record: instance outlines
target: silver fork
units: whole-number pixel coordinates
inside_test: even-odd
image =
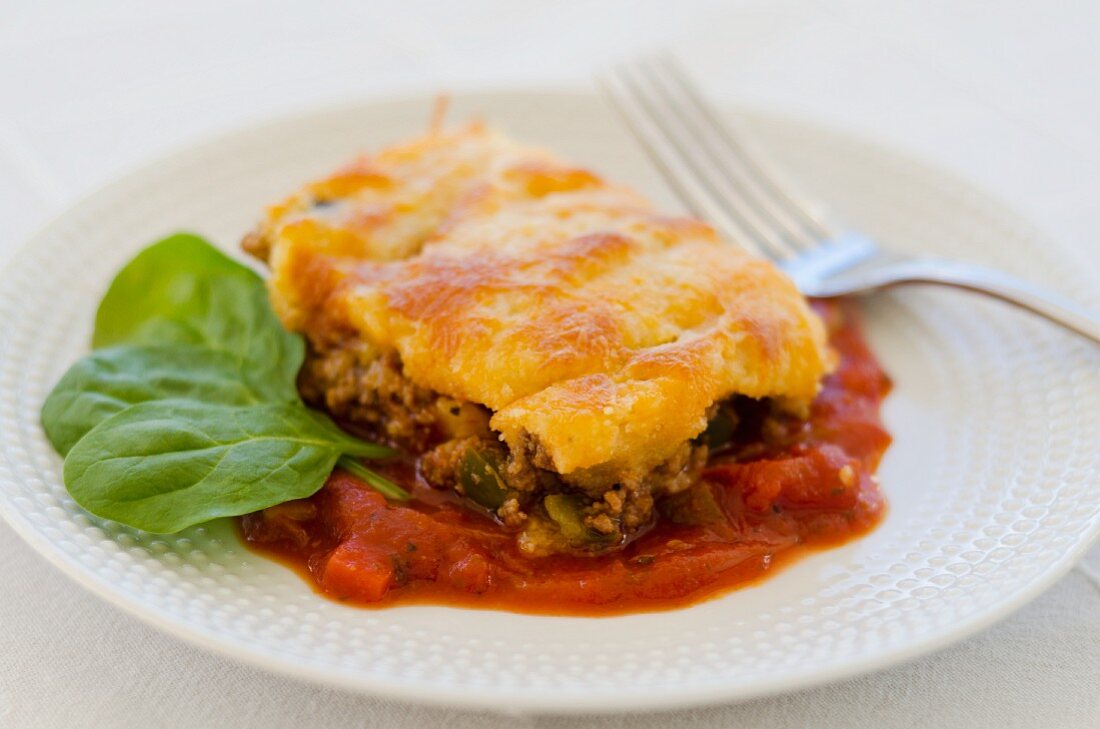
[[[940,284],[990,295],[1033,312],[1100,343],[1100,318],[1063,297],[998,271],[963,262],[925,257],[904,256],[885,251],[864,234],[836,231],[783,185],[765,160],[729,130],[669,56],[653,56],[618,66],[599,79],[605,92],[679,197],[694,214],[710,222],[723,237],[779,264],[807,297],[830,297],[866,293],[901,284]]]

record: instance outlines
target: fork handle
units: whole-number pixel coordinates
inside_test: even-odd
[[[1030,311],[1100,344],[1100,317],[1060,295],[1004,273],[977,265],[955,261],[927,258],[912,258],[867,265],[858,270],[835,276],[815,287],[814,294],[826,297],[857,293],[866,293],[903,284],[934,284],[950,286],[988,295]]]

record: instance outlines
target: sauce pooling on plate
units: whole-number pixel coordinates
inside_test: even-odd
[[[765,403],[746,399],[738,403],[738,417],[712,453],[700,484],[658,502],[655,522],[621,549],[595,554],[527,555],[510,531],[480,508],[450,492],[431,488],[418,473],[415,459],[397,459],[378,468],[413,494],[411,501],[393,504],[349,474],[338,470],[316,495],[240,518],[240,530],[247,544],[296,568],[330,598],[371,606],[440,604],[546,614],[600,615],[667,609],[687,605],[758,579],[808,551],[837,545],[869,531],[878,523],[886,507],[873,472],[890,441],[878,413],[890,383],[863,340],[853,304],[817,302],[815,306],[827,324],[831,344],[839,356],[837,368],[824,381],[807,419],[778,415]]]

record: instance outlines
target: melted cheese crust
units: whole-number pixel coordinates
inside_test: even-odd
[[[643,472],[666,460],[678,446],[704,430],[710,406],[734,394],[809,403],[831,363],[823,327],[788,278],[767,262],[751,258],[696,220],[660,215],[639,195],[476,124],[450,132],[439,131],[359,160],[271,208],[249,245],[267,255],[272,271],[270,286],[274,306],[289,329],[306,333],[314,343],[352,341],[379,353],[397,351],[410,381],[456,399],[483,404],[495,412],[490,424],[516,453],[537,444],[562,475],[590,469]]]

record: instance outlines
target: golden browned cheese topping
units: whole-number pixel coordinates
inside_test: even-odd
[[[830,361],[821,324],[790,281],[774,267],[719,239],[710,227],[690,219],[661,215],[635,193],[475,123],[452,132],[438,131],[358,161],[273,207],[250,245],[269,254],[272,298],[285,326],[324,343],[355,339],[378,353],[397,351],[409,380],[458,400],[480,403],[495,411],[490,424],[514,450],[537,442],[563,475],[589,468],[644,471],[666,460],[678,446],[703,431],[709,406],[734,394],[809,402]]]

